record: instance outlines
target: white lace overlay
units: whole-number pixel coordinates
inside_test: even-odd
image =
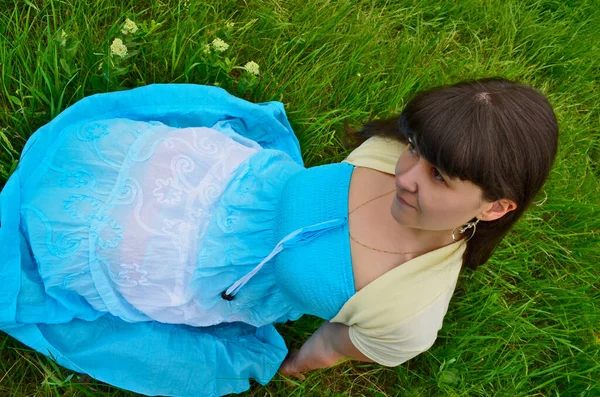
[[[119,224],[108,221],[100,225],[96,233],[98,241],[94,255],[102,264],[118,293],[137,309],[155,320],[166,322],[182,322],[180,317],[186,317],[186,306],[191,310],[196,303],[188,287],[196,265],[198,246],[211,219],[213,206],[219,199],[237,167],[258,149],[254,147],[247,147],[219,132],[208,128],[173,129],[169,132],[136,141],[130,150],[123,166],[105,214],[105,219],[119,220]]]

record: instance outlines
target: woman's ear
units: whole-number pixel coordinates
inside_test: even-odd
[[[499,200],[492,202],[490,206],[477,217],[483,221],[491,221],[499,219],[507,213],[516,209],[517,207],[516,203],[512,200],[503,198]]]

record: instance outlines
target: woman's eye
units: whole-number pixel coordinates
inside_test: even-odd
[[[432,174],[434,179],[445,184],[446,182],[443,176],[439,171],[437,168],[432,168]]]

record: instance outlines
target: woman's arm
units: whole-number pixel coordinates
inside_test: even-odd
[[[302,378],[301,372],[307,371],[312,369],[327,368],[337,363],[340,359],[347,358],[352,358],[360,361],[373,362],[356,348],[351,341],[349,335],[349,327],[343,324],[325,321],[322,325],[303,345],[300,350],[290,353],[283,363],[280,368],[280,372],[284,374]]]

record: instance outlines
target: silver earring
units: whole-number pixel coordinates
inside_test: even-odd
[[[468,230],[468,229],[473,228],[473,232],[472,233],[466,241],[469,241],[474,235],[476,231],[476,226],[480,220],[476,218],[476,221],[470,222],[459,228],[458,227],[453,229],[452,234],[452,238],[454,242],[460,241],[457,239],[455,235],[456,229],[458,229],[458,233],[462,235],[463,234]]]

